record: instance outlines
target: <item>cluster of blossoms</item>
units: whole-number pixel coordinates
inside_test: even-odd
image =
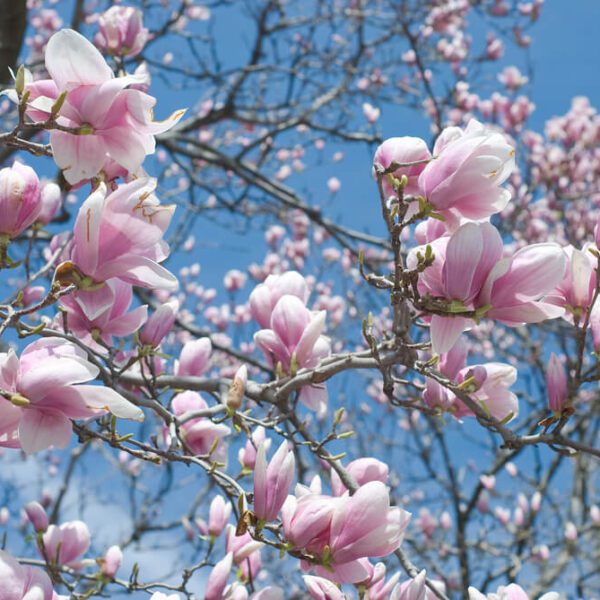
[[[46,336],[23,349],[19,357],[13,350],[0,354],[0,446],[21,449],[28,454],[52,447],[66,448],[72,438],[72,422],[107,415],[139,421],[145,416],[134,402],[142,395],[133,384],[127,392],[88,383],[99,377],[119,379],[114,370],[102,367],[101,358],[109,358],[123,372],[137,369],[148,380],[167,373],[161,346],[176,321],[191,317],[171,295],[179,288],[177,278],[161,265],[170,253],[164,238],[175,208],[161,204],[155,193],[156,182],[141,170],[145,157],[155,151],[155,136],[174,126],[183,117],[181,110],[162,122],[153,121],[154,99],[146,93],[148,79],[142,74],[116,76],[96,48],[114,57],[117,64],[140,54],[151,35],[137,9],[115,6],[101,16],[94,46],[73,30],[61,30],[44,43],[47,79],[37,79],[23,68],[10,95],[33,126],[49,130],[52,155],[70,187],[91,184],[92,190],[77,212],[72,234],[55,236],[48,248],[59,260],[48,301],[60,302],[61,315],[44,324],[77,338],[81,344]],[[373,167],[388,214],[401,216],[402,227],[421,221],[412,232],[417,245],[406,256],[406,271],[416,274],[411,301],[431,337],[419,346],[421,357],[439,371],[421,386],[422,409],[447,411],[459,418],[477,413],[462,395],[504,424],[518,414],[515,366],[494,362],[468,365],[463,334],[487,318],[511,327],[562,317],[573,324],[589,326],[600,352],[600,309],[596,309],[596,247],[562,248],[554,242],[510,247],[490,219],[508,207],[512,191],[504,184],[516,186],[514,145],[508,137],[471,119],[464,129],[449,126],[440,133],[431,152],[425,141],[411,136],[387,139],[376,151]],[[228,465],[228,439],[243,429],[249,438],[238,454],[242,469],[238,479],[226,481],[240,492],[238,528],[229,522],[234,509],[230,501],[216,495],[205,521],[196,517],[194,525],[211,547],[223,537],[224,556],[214,564],[205,584],[204,600],[283,600],[285,591],[272,585],[251,593],[262,569],[262,549],[268,544],[299,563],[309,596],[318,600],[345,600],[350,586],[368,600],[431,600],[446,591],[443,583],[427,581],[425,571],[401,583],[399,572],[387,577],[385,564],[370,561],[398,552],[412,515],[390,501],[389,466],[373,458],[361,458],[343,467],[335,457],[319,453],[323,445],[307,442],[331,469],[330,494],[324,492],[319,476],[290,493],[299,453],[290,431],[269,462],[267,456],[271,443],[261,425],[251,432],[239,414],[249,373],[232,362],[221,369],[221,376],[232,378],[224,406],[211,407],[199,392],[179,389],[161,409],[169,414],[156,447],[163,455],[183,449],[185,455],[207,459],[209,475]],[[316,369],[332,356],[332,341],[324,335],[327,316],[334,327],[342,321],[346,303],[327,284],[311,282],[283,265],[302,268],[309,253],[308,217],[298,210],[291,219],[292,239],[285,239],[280,250],[287,262],[271,255],[248,271],[259,281],[245,306],[208,307],[203,316],[223,333],[230,321],[240,325],[253,318],[261,328],[253,337],[277,380],[290,380]],[[0,258],[9,267],[8,244],[28,229],[49,223],[60,208],[60,192],[49,184],[42,188],[34,170],[17,162],[0,173]],[[90,531],[81,520],[50,525],[44,508],[33,502],[24,509],[35,530],[39,554],[51,569],[77,572],[89,565]],[[439,36],[437,51],[459,73],[472,44],[460,27],[471,5],[464,0],[439,4],[429,13],[422,31],[424,37]],[[0,588],[10,600],[61,600],[43,570],[21,565],[6,552],[0,552]],[[182,350],[172,369],[176,382],[197,385],[213,365],[213,347],[230,343],[225,335],[190,339],[181,331]],[[533,107],[525,101],[494,98],[487,104],[457,86],[459,109],[450,122],[462,122],[471,109],[495,118],[507,128],[519,130]],[[557,420],[569,409],[568,371],[559,357],[552,354],[547,370],[548,398]],[[322,419],[328,414],[328,391],[315,376],[298,389],[297,399]],[[98,582],[112,582],[124,558],[119,546],[111,546],[99,560]],[[527,594],[514,583],[486,596],[470,587],[470,600],[527,600]],[[148,318],[148,305],[134,305],[135,288],[146,288],[163,302]],[[351,252],[325,248],[322,256],[351,274]],[[499,79],[512,94],[527,82],[517,69],[507,69]],[[246,284],[246,274],[233,268],[223,282],[231,297]],[[438,523],[423,509],[416,525],[430,538]],[[378,120],[381,110],[365,102],[362,110],[370,125]],[[135,336],[135,350],[114,349],[115,340]],[[280,156],[301,170],[303,149]],[[273,248],[284,238],[283,228],[268,230],[267,239]],[[245,495],[237,481],[253,473],[253,493]],[[150,600],[179,600],[179,596],[155,592]],[[533,20],[541,1],[520,12]],[[197,535],[189,519],[183,525],[190,541]],[[501,16],[505,3],[496,1],[489,14]],[[332,195],[342,188],[334,176],[327,183]],[[487,55],[499,55],[498,44],[490,39]],[[492,475],[481,480],[487,491],[495,487]],[[418,64],[414,52],[404,57],[409,66]],[[290,166],[275,175],[281,181],[289,175]],[[557,600],[550,592],[539,600]],[[567,533],[576,540],[575,525]],[[514,34],[525,45],[521,31]]]

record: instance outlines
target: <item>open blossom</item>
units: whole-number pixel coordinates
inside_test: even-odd
[[[463,312],[474,311],[481,317],[486,316],[511,326],[537,322],[561,316],[565,310],[541,299],[562,280],[566,265],[566,255],[556,243],[541,243],[523,247],[512,256],[504,257],[502,240],[497,230],[490,223],[465,223],[450,236],[442,236],[430,244],[435,258],[434,263],[420,275],[418,284],[421,295],[445,301],[448,307],[449,316],[435,315],[431,317],[430,333],[434,352],[439,353],[447,352],[456,342],[462,331],[469,328],[473,322],[471,318],[460,316]],[[411,269],[416,263],[416,249],[408,256],[408,264]]]
[[[374,168],[372,172],[375,176],[375,165],[387,170],[393,163],[402,164],[424,161],[416,165],[398,168],[392,173],[397,179],[406,174],[408,182],[404,189],[406,195],[419,195],[418,179],[431,156],[430,152],[425,141],[415,137],[406,136],[386,139],[377,149],[373,159]],[[384,192],[388,195],[394,194],[393,188],[385,176],[382,181]]]
[[[61,305],[67,316],[67,325],[69,330],[90,345],[97,347],[96,341],[100,340],[109,346],[113,346],[113,336],[120,337],[129,336],[140,328],[147,318],[147,305],[140,306],[128,312],[133,298],[132,286],[118,279],[108,280],[105,285],[112,290],[112,302],[104,304],[100,303],[100,311],[94,319],[89,319],[81,306],[77,301],[75,293],[61,297]],[[100,291],[93,291],[88,293],[88,298],[97,293],[104,293]]]
[[[207,455],[215,445],[211,458],[223,464],[227,463],[227,446],[224,438],[230,434],[230,429],[226,425],[213,423],[208,417],[197,417],[186,421],[181,426],[182,438],[191,451],[197,455]],[[172,406],[175,416],[181,417],[188,413],[205,409],[209,407],[199,393],[192,391],[186,391],[174,396]]]
[[[254,513],[258,519],[266,522],[275,520],[287,497],[289,489],[295,474],[295,460],[294,453],[289,449],[287,440],[285,439],[267,465],[265,446],[261,445],[258,450],[254,472]]]
[[[204,337],[187,342],[182,349],[175,370],[175,375],[180,376],[193,376],[198,377],[204,373],[208,369],[210,358],[212,351],[212,344],[209,337]]]
[[[111,388],[80,384],[94,379],[98,374],[98,367],[87,361],[85,352],[73,344],[57,338],[42,338],[25,347],[19,359],[13,350],[0,354],[0,387],[7,393],[0,400],[0,446],[23,449],[27,453],[37,452],[51,446],[66,447],[70,441],[72,430],[71,419],[85,419],[104,414],[109,411],[118,417],[143,421],[143,412]]]
[[[518,398],[510,389],[517,379],[517,369],[510,365],[496,362],[466,366],[467,345],[459,340],[450,351],[441,355],[438,370],[456,384],[462,384],[466,393],[494,417],[501,420],[518,416]],[[473,411],[468,407],[453,393],[431,378],[426,378],[426,387],[422,396],[425,403],[432,408],[437,408],[458,418],[466,416],[474,416]]]
[[[177,289],[177,278],[159,264],[168,256],[168,247],[163,237],[172,217],[173,207],[160,205],[157,198],[152,194],[156,181],[145,178],[141,178],[120,186],[109,195],[103,183],[82,204],[74,225],[74,235],[70,253],[71,261],[58,266],[57,275],[77,284],[79,289],[75,294],[75,298],[88,318],[93,320],[106,309],[106,305],[115,301],[113,288],[100,283],[116,277],[128,284],[161,289]],[[72,263],[82,273],[82,277],[73,272]]]
[[[139,9],[132,7],[115,5],[99,16],[99,31],[94,38],[94,42],[99,49],[111,55],[133,57],[141,52],[149,37],[149,31],[143,26],[142,13]]]
[[[69,521],[58,526],[54,525],[50,525],[42,537],[43,546],[39,550],[45,558],[50,562],[58,565],[65,566],[77,567],[77,562],[88,549],[91,541],[89,529],[85,523],[81,521]]]
[[[589,251],[590,245],[586,244],[581,251],[570,245],[563,248],[567,259],[567,266],[562,280],[548,295],[545,301],[567,309],[562,317],[571,322],[579,322],[583,321],[592,303],[594,293],[596,286],[596,274],[595,270],[597,261]]]
[[[45,64],[51,79],[34,81],[30,73],[26,74],[25,91],[30,91],[27,114],[32,120],[45,121],[50,117],[52,108],[63,92],[67,93],[56,122],[63,127],[78,129],[78,134],[54,129],[50,131],[50,142],[56,163],[62,170],[67,181],[72,184],[95,177],[111,159],[131,173],[136,173],[147,155],[155,151],[155,135],[168,130],[179,121],[185,111],[178,111],[162,122],[154,122],[152,110],[156,99],[136,89],[126,89],[134,83],[144,83],[144,78],[129,75],[116,78],[98,50],[76,31],[65,29],[53,34],[46,47]]]
[[[280,275],[270,275],[265,279],[264,283],[258,285],[251,294],[249,300],[252,317],[257,321],[262,328],[268,328],[270,325],[271,315],[279,299],[284,295],[293,295],[297,297],[305,304],[308,298],[309,292],[305,278],[299,273],[295,271],[288,271]]]
[[[471,120],[464,131],[456,127],[449,128],[443,131],[438,139],[434,148],[434,160],[428,163],[419,177],[419,186],[422,193],[436,210],[448,218],[466,217],[470,219],[482,219],[501,211],[507,204],[511,196],[509,191],[500,187],[514,170],[515,164],[515,151],[502,134],[488,130],[476,120]]]
[[[0,550],[0,592],[2,600],[53,600],[54,593],[51,581],[47,574],[42,569],[20,564],[10,555],[7,552]]]
[[[34,170],[30,167],[15,161],[11,167],[7,167],[0,170],[0,234],[13,238],[17,236],[35,222],[42,208],[40,190],[40,182]]]
[[[371,481],[360,487],[352,496],[330,497],[314,494],[306,494],[299,498],[289,496],[283,508],[282,515],[283,529],[286,539],[298,549],[302,549],[320,558],[324,566],[317,566],[316,571],[319,576],[342,582],[354,583],[366,580],[369,576],[366,558],[387,556],[399,547],[411,514],[398,507],[390,507],[388,487],[378,481]],[[311,568],[306,563],[302,568]]]
[[[253,539],[247,532],[242,535],[236,535],[236,528],[230,524],[226,528],[226,553],[233,553],[233,562],[241,567],[242,571],[242,578],[246,580],[251,573],[254,578],[260,569],[261,563],[260,550],[264,544]]]
[[[322,311],[315,313],[311,312],[297,296],[284,295],[278,301],[271,315],[270,329],[262,329],[254,335],[255,342],[263,351],[268,359],[275,365],[279,364],[285,373],[292,373],[299,369],[316,367],[322,359],[328,356],[331,352],[329,339],[321,335],[325,327],[326,312]],[[326,411],[327,399],[327,391],[324,385],[308,385],[301,388],[300,401],[321,415]]]

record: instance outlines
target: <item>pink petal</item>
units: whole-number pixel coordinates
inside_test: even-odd
[[[19,425],[19,438],[21,447],[26,454],[31,454],[43,450],[52,446],[61,448],[65,448],[70,442],[72,431],[72,426],[70,420],[62,415],[33,409],[27,409]]]

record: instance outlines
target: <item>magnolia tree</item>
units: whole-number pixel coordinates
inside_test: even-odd
[[[528,47],[543,1],[516,3],[499,0],[349,0],[293,2],[283,0],[119,3],[18,0],[2,19],[4,92],[0,104],[0,263],[2,279],[0,381],[1,511],[0,600],[44,600],[106,598],[241,600],[317,599],[321,600],[548,599],[600,597],[599,398],[600,305],[599,301],[600,117],[585,98],[577,97],[566,115],[549,120],[541,134],[529,128],[528,77],[502,56]]]

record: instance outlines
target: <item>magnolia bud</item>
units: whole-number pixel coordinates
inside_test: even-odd
[[[27,516],[37,533],[41,533],[46,531],[48,527],[48,517],[43,507],[37,501],[32,501],[26,505],[24,509]]]

